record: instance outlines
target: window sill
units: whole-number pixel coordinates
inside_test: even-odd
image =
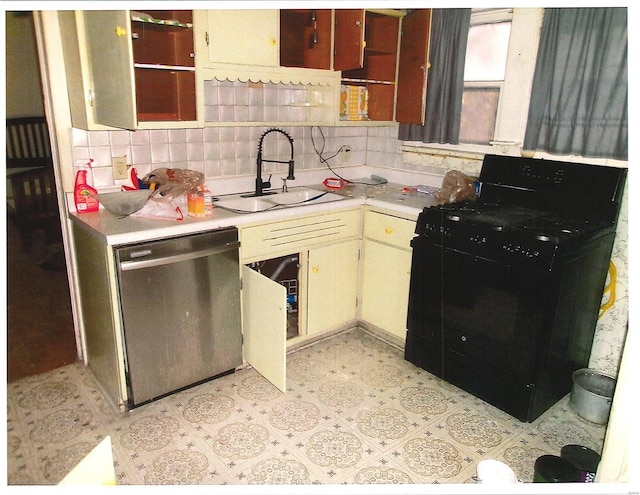
[[[520,156],[521,150],[517,143],[507,142],[494,142],[489,146],[467,144],[463,145],[431,144],[406,141],[399,147],[403,162],[412,168],[418,168],[423,172],[438,174],[443,174],[451,170],[458,170],[469,175],[479,175],[483,159],[486,154],[499,154],[515,156]]]
[[[519,143],[511,142],[494,141],[489,145],[485,145],[463,144],[459,145],[422,143],[413,141],[406,141],[400,147],[401,151],[433,155],[450,156],[465,159],[482,159],[485,154],[521,155],[521,148]]]

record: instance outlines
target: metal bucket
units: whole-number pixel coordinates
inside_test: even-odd
[[[570,405],[575,412],[584,419],[591,422],[599,424],[606,424],[609,416],[616,380],[612,377],[591,369],[584,369],[576,370],[572,375],[573,385],[570,397]]]

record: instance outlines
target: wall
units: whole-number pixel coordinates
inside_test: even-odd
[[[32,16],[30,12],[6,12],[6,94],[12,96],[6,100],[6,117],[11,118],[44,115],[43,100]]]

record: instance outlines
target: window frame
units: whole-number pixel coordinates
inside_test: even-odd
[[[478,9],[472,13],[471,24],[477,23],[498,22],[505,19],[505,15],[509,15],[512,24],[506,65],[505,78],[501,85],[493,140],[487,145],[464,143],[454,145],[450,144],[426,143],[415,141],[402,141],[402,148],[414,150],[418,147],[426,149],[446,150],[448,155],[457,155],[466,156],[469,152],[478,154],[497,153],[520,153],[524,138],[534,71],[544,8],[514,8],[512,9]],[[478,84],[487,86],[485,81]]]

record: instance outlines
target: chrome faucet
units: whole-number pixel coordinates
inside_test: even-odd
[[[261,196],[267,194],[272,194],[272,192],[265,192],[264,189],[271,187],[271,174],[268,181],[262,181],[262,163],[281,163],[288,164],[288,175],[285,180],[295,180],[294,171],[294,153],[293,138],[284,130],[277,128],[271,128],[264,132],[260,138],[258,147],[257,168],[257,174],[255,184],[255,193],[251,196]],[[288,139],[290,146],[290,161],[272,160],[262,159],[262,152],[263,142],[266,135],[273,132],[278,132],[284,135]]]

